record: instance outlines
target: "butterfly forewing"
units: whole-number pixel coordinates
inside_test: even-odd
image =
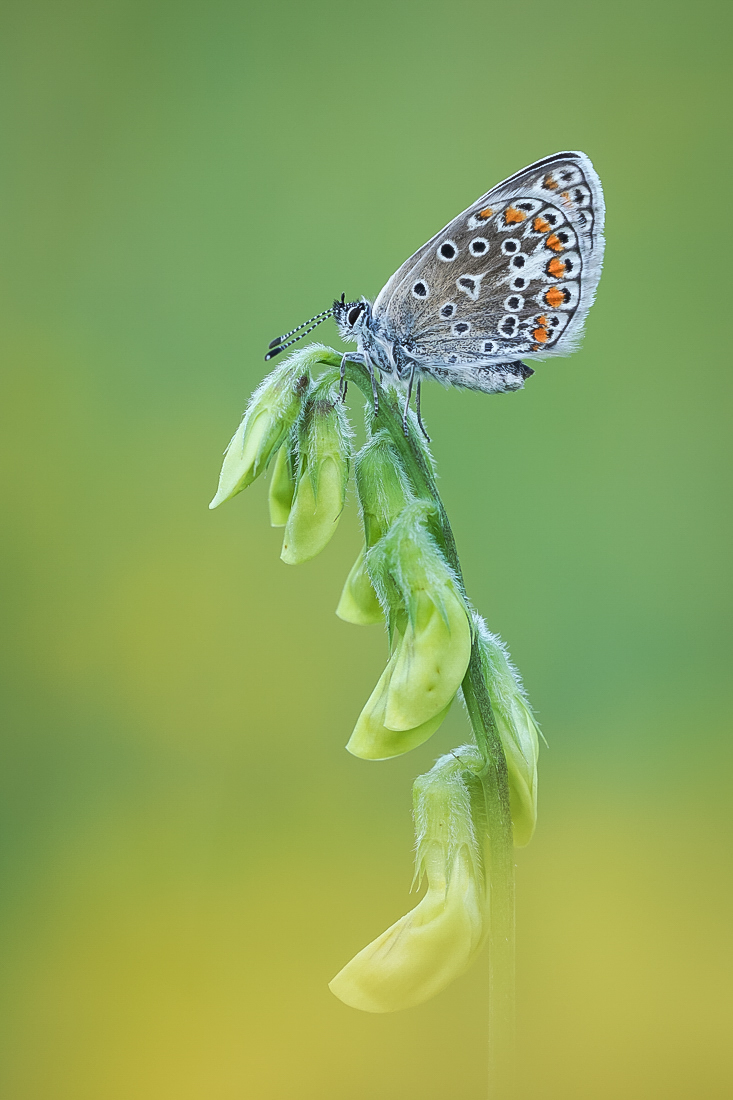
[[[600,181],[583,153],[564,153],[539,161],[492,189],[444,228],[398,270],[379,295],[373,310],[412,358],[424,366],[506,361],[522,356],[539,359],[549,354],[566,354],[576,342],[596,288],[602,261],[604,208]]]

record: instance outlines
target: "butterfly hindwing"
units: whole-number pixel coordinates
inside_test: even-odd
[[[583,153],[563,153],[541,160],[499,184],[464,211],[401,266],[377,298],[374,315],[416,361],[424,367],[495,363],[523,357],[535,358],[568,353],[577,342],[599,278],[602,260],[604,207],[600,182],[588,158]]]

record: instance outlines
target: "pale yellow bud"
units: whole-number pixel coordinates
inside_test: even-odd
[[[393,676],[400,652],[399,645],[393,653],[373,692],[362,711],[346,748],[353,755],[362,759],[375,760],[387,759],[407,752],[428,740],[443,722],[449,711],[453,696],[442,710],[423,723],[407,730],[394,731],[384,724]]]
[[[288,446],[284,445],[279,449],[273,466],[269,489],[269,506],[271,526],[276,527],[285,527],[290,514],[295,488],[295,481],[292,469],[292,457]]]
[[[336,612],[337,616],[347,622],[358,625],[366,625],[385,621],[383,613],[365,566],[365,550],[363,547],[346,580]]]
[[[460,686],[469,663],[471,647],[471,630],[465,606],[452,581],[447,578],[441,586],[412,592],[411,611],[403,637],[395,651],[397,658],[390,681],[385,714],[385,725],[392,730],[407,730],[426,722],[449,706]]]
[[[438,761],[432,771],[415,782],[415,817],[418,847],[417,874],[427,878],[427,892],[417,906],[356,955],[331,981],[329,989],[347,1005],[365,1011],[377,1013],[396,1011],[417,1005],[437,994],[468,968],[483,944],[488,928],[488,900],[481,853],[472,816],[471,778],[460,759],[464,754],[475,767],[476,750],[468,746]]]

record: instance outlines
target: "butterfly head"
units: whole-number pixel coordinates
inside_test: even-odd
[[[370,325],[372,312],[370,303],[365,299],[355,302],[346,302],[343,293],[341,299],[334,302],[333,307],[333,315],[338,327],[341,338],[345,341],[360,341]]]

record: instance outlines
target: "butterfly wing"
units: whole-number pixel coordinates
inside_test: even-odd
[[[588,157],[580,152],[564,152],[538,161],[493,188],[452,221],[403,264],[380,292],[372,310],[377,324],[418,367],[435,368],[450,381],[451,367],[490,365],[523,357],[538,358],[569,353],[577,344],[600,277],[603,254],[604,201],[600,181]]]

